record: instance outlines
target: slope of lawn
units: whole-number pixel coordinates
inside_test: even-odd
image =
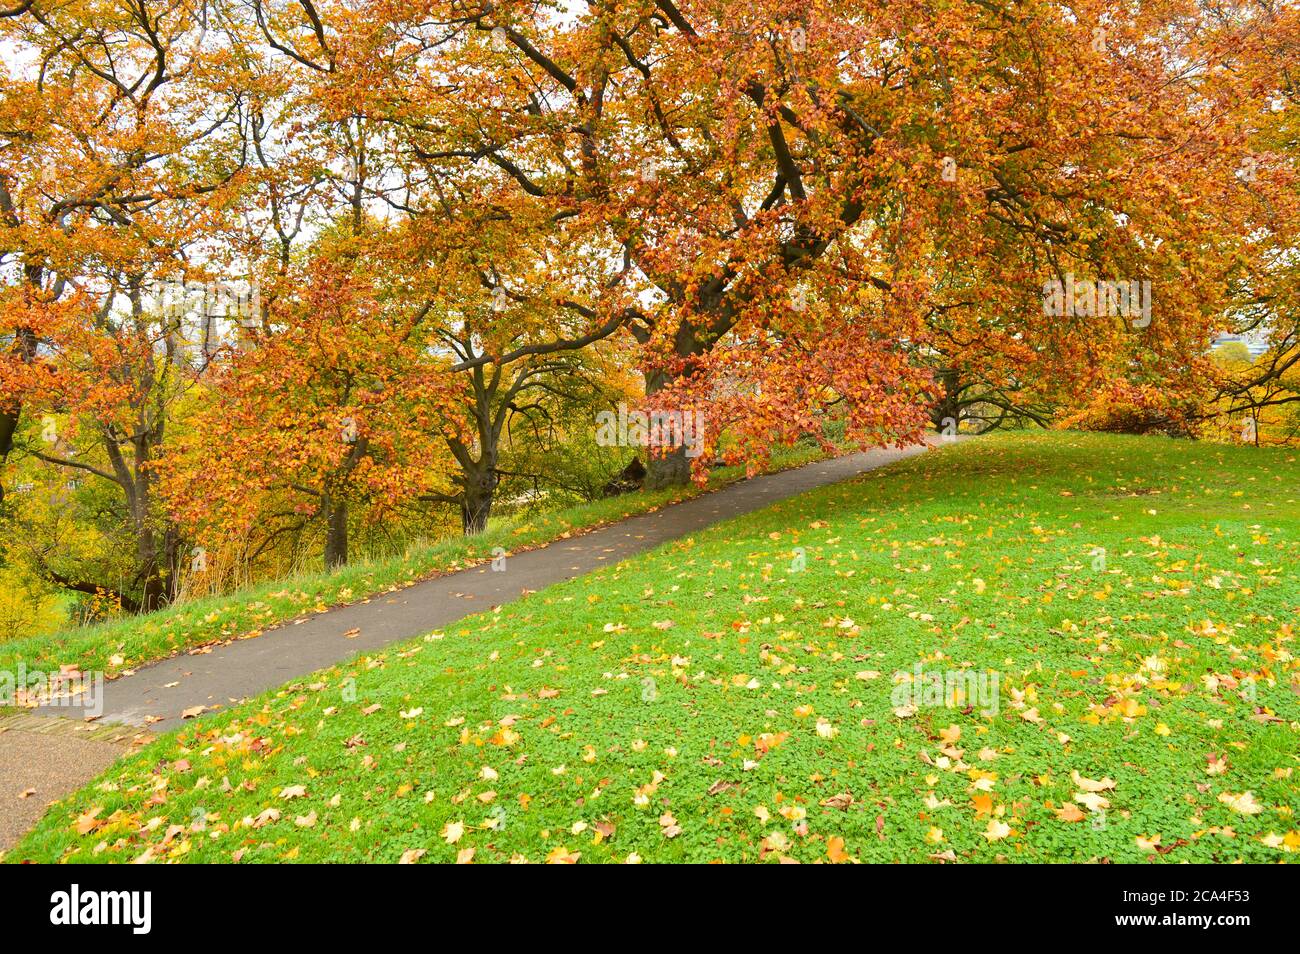
[[[777,505],[383,652],[333,668],[161,738],[55,808],[6,860],[355,861],[965,861],[1264,862],[1300,858],[1300,703],[1295,640],[1300,603],[1300,469],[1295,452],[1080,434],[1010,434],[964,442]],[[993,697],[909,691],[918,668],[924,674],[971,672],[998,686]]]
[[[22,660],[27,670],[55,671],[61,666],[75,666],[84,672],[103,671],[109,679],[181,651],[232,639],[254,637],[277,624],[404,587],[433,575],[458,570],[491,559],[497,546],[514,553],[639,514],[742,478],[745,468],[737,466],[713,470],[706,488],[694,486],[613,497],[547,513],[493,520],[485,533],[470,537],[456,537],[413,549],[404,556],[362,561],[334,571],[313,573],[263,583],[222,596],[194,599],[142,617],[126,617],[97,625],[0,643],[0,670],[15,671]],[[818,447],[798,446],[773,453],[769,471],[798,466],[825,456]]]

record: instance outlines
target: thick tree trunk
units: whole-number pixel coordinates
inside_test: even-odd
[[[324,562],[327,569],[332,569],[348,564],[348,506],[345,500],[329,505],[327,520],[327,534],[324,555]]]
[[[956,433],[956,425],[960,418],[960,389],[956,371],[945,369],[938,376],[944,388],[944,394],[931,410],[932,424],[937,432],[946,433],[945,427],[950,427],[952,433]]]
[[[691,478],[691,462],[686,455],[686,449],[683,445],[666,454],[654,453],[652,449],[647,449],[646,475],[643,486],[648,490],[688,485]],[[707,351],[707,347],[701,344],[693,330],[684,322],[676,337],[675,348],[677,357],[689,363],[685,374],[691,374],[689,362]],[[647,400],[673,382],[673,377],[660,370],[654,370],[644,375]]]
[[[686,455],[686,448],[682,446],[676,448],[666,455],[661,456],[655,455],[649,456],[646,468],[646,475],[643,485],[646,490],[656,490],[668,487],[688,485],[691,478],[691,461]]]
[[[484,468],[464,475],[464,490],[461,503],[461,511],[463,532],[466,536],[484,532],[489,519],[498,480],[494,468]]]

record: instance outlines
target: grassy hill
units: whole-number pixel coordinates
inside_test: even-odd
[[[1012,434],[963,443],[795,499],[310,678],[159,739],[53,810],[5,860],[358,861],[932,861],[1276,861],[1300,848],[1300,671],[1293,653],[1300,607],[1300,470],[1295,453],[1151,439],[1071,434]]]

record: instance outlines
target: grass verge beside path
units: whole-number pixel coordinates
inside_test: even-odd
[[[1216,862],[1291,860],[1300,847],[1300,672],[1294,652],[1300,601],[1300,470],[1294,452],[1097,435],[1012,433],[966,442],[782,502],[622,563],[317,674],[163,737],[52,809],[6,861],[777,861],[1015,861]],[[952,692],[929,693],[930,674],[975,674]]]
[[[0,670],[15,671],[21,661],[27,670],[57,671],[61,665],[74,665],[84,672],[103,671],[109,679],[183,651],[233,639],[250,638],[287,621],[404,588],[429,577],[455,571],[490,560],[496,547],[517,553],[646,512],[732,483],[744,477],[744,467],[716,468],[705,487],[692,486],[618,496],[527,518],[495,519],[483,535],[450,538],[397,557],[362,562],[331,572],[320,572],[271,581],[221,596],[196,599],[145,616],[127,617],[88,627],[0,643]],[[818,448],[798,447],[776,451],[766,472],[792,468],[825,457]]]

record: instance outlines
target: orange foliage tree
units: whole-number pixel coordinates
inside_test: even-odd
[[[76,0],[66,3],[20,3],[0,19],[0,44],[6,51],[0,106],[0,343],[0,465],[17,448],[71,476],[101,480],[112,490],[114,518],[130,530],[133,552],[122,584],[86,577],[75,567],[62,566],[59,553],[32,552],[41,572],[60,586],[89,593],[107,593],[128,609],[156,609],[173,593],[180,536],[158,501],[154,464],[164,451],[172,409],[187,383],[168,356],[173,334],[165,315],[148,304],[151,282],[184,268],[189,249],[221,225],[228,196],[237,185],[240,162],[239,93],[220,76],[223,50],[206,42],[202,10]],[[82,441],[51,440],[42,418],[57,415],[61,428]]]
[[[732,4],[663,0],[585,5],[563,17],[538,4],[399,0],[355,14],[307,7],[284,13],[306,37],[314,11],[328,27],[310,66],[348,90],[354,108],[397,129],[433,189],[456,190],[510,220],[563,237],[571,299],[623,324],[641,345],[650,402],[708,408],[715,436],[726,425],[752,450],[811,426],[826,404],[846,404],[851,432],[874,441],[910,440],[923,424],[931,370],[980,360],[997,377],[1029,356],[1052,393],[1077,399],[1129,370],[1137,353],[1147,368],[1189,369],[1213,332],[1243,223],[1238,171],[1247,155],[1247,113],[1269,91],[1236,71],[1252,38],[1270,27],[1267,13],[1244,3],[1206,9],[1178,0],[1122,8],[1103,2],[1072,4],[767,2]],[[1044,310],[1044,281],[1150,281],[1155,301],[1153,317]],[[684,480],[685,459],[678,453],[652,466],[651,483]]]

